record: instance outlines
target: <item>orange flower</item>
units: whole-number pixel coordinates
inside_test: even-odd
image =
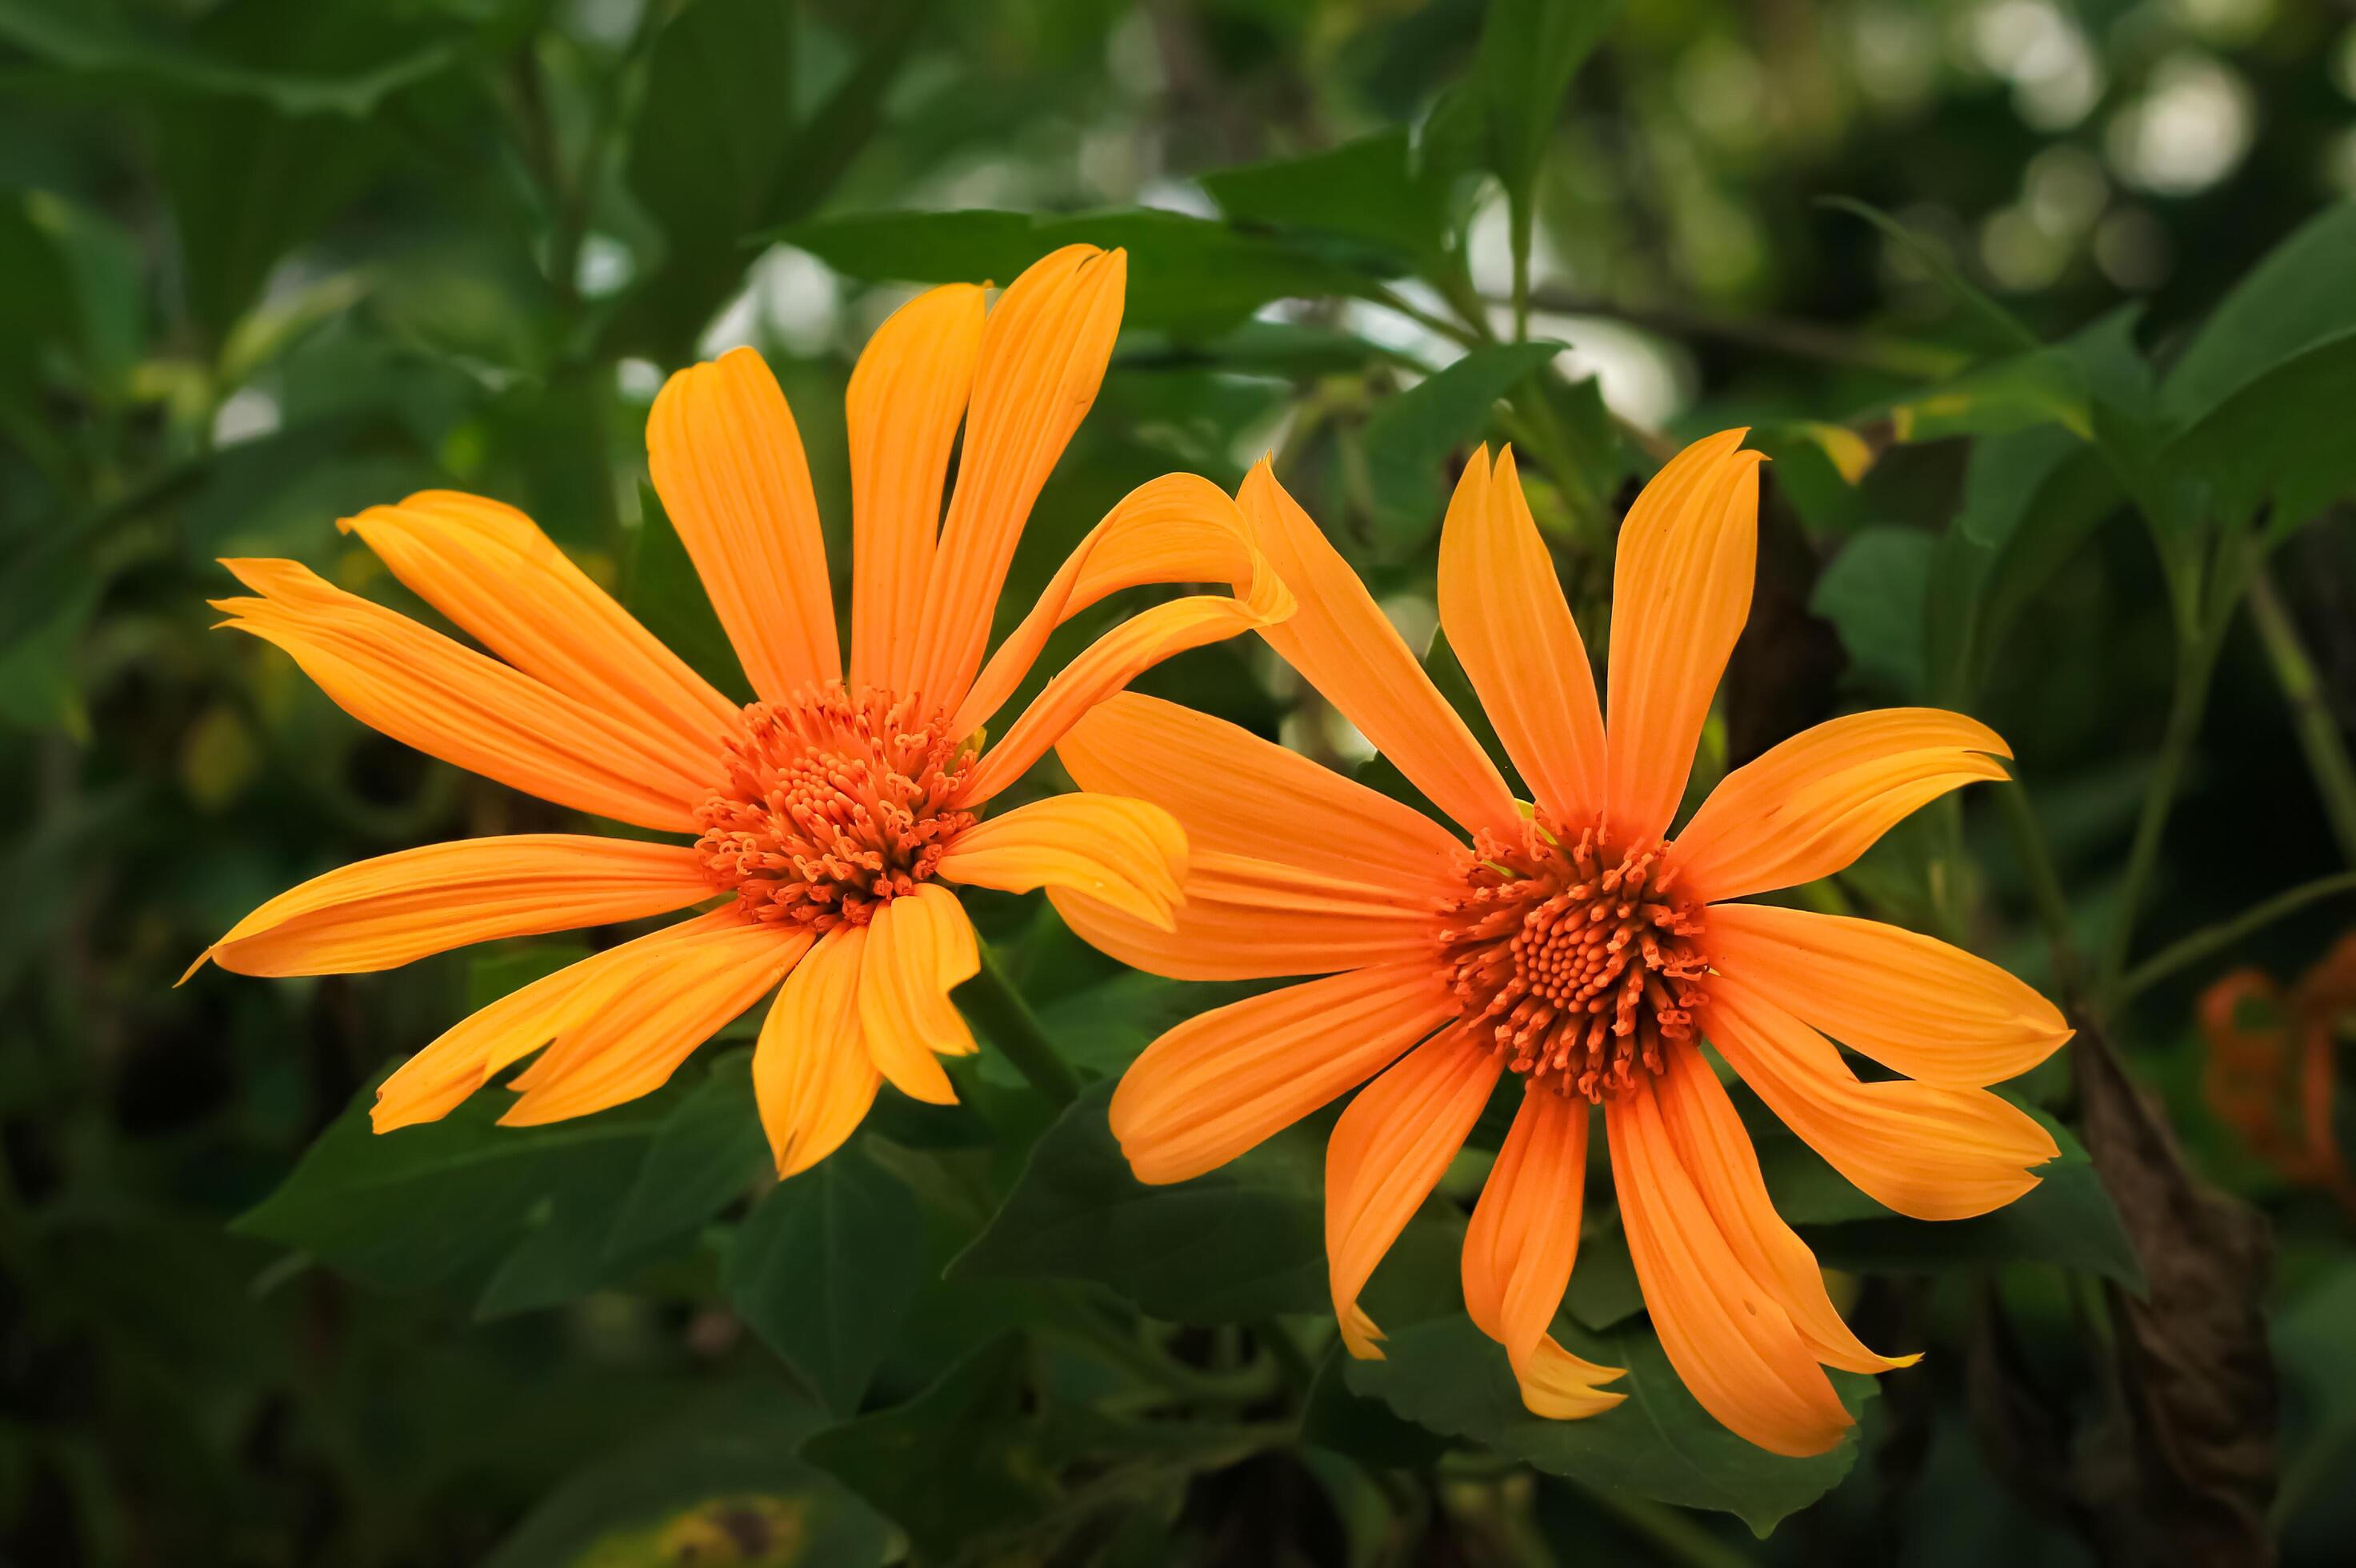
[[[1547,1335],[1577,1252],[1590,1103],[1602,1105],[1619,1205],[1645,1299],[1669,1359],[1706,1407],[1740,1436],[1785,1455],[1825,1451],[1851,1423],[1819,1364],[1871,1372],[1905,1363],[1868,1351],[1838,1318],[1808,1249],[1772,1210],[1747,1133],[1700,1047],[1704,1035],[1775,1113],[1858,1187],[1898,1212],[1933,1219],[1980,1215],[2026,1192],[2056,1148],[2040,1123],[1984,1087],[2040,1062],[2070,1033],[2053,1006],[2003,971],[1934,940],[1871,921],[1730,901],[1837,873],[1908,811],[1965,781],[2002,778],[2003,742],[1968,717],[1922,709],[1859,714],[1818,725],[1727,777],[1674,841],[1666,839],[1718,680],[1747,616],[1753,575],[1758,459],[1731,431],[1688,447],[1641,495],[1621,535],[1611,644],[1609,732],[1585,652],[1506,453],[1476,455],[1448,510],[1438,578],[1440,621],[1537,802],[1525,809],[1346,565],[1262,465],[1239,496],[1258,543],[1301,602],[1298,614],[1263,635],[1469,837],[1232,725],[1132,693],[1095,710],[1057,747],[1076,781],[1168,807],[1192,844],[1184,907],[1166,931],[1087,898],[1050,892],[1076,930],[1130,964],[1184,980],[1326,975],[1200,1015],[1160,1037],[1128,1071],[1111,1104],[1111,1125],[1141,1180],[1176,1182],[1214,1168],[1371,1077],[1338,1121],[1328,1150],[1326,1235],[1333,1306],[1353,1355],[1380,1355],[1360,1289],[1463,1143],[1502,1072],[1522,1075],[1522,1104],[1471,1220],[1462,1267],[1470,1316],[1505,1348],[1532,1412],[1566,1418],[1609,1409],[1617,1371],[1572,1356]],[[1860,1082],[1826,1034],[1910,1078]]]
[[[482,498],[433,491],[345,521],[404,584],[498,657],[475,650],[281,560],[224,562],[255,596],[219,601],[233,626],[281,647],[352,715],[417,749],[566,807],[695,840],[692,844],[541,833],[441,844],[380,857],[320,876],[262,906],[201,956],[241,973],[284,975],[381,970],[466,943],[656,916],[727,897],[725,905],[574,964],[475,1014],[411,1059],[379,1090],[378,1131],[438,1118],[498,1072],[541,1048],[503,1122],[529,1125],[599,1111],[659,1087],[692,1049],[782,982],[753,1058],[757,1103],[782,1176],[820,1161],[853,1131],[884,1079],[921,1101],[955,1101],[937,1056],[976,1049],[947,993],[978,971],[977,938],[948,885],[1079,890],[1149,929],[1171,922],[1185,842],[1166,811],[1134,800],[1069,794],[983,819],[981,811],[1088,709],[1158,659],[1289,615],[1291,599],[1254,549],[1235,502],[1204,479],[1174,475],[1137,489],[1091,532],[987,664],[982,660],[1000,587],[1032,503],[1100,385],[1122,312],[1125,253],[1073,245],[1031,266],[986,313],[982,288],[952,285],[920,295],[886,321],[860,360],[847,395],[853,500],[852,632],[846,675],[812,489],[793,416],[763,360],[745,349],[675,374],[654,403],[648,434],[653,480],[760,700],[739,710],[660,644],[518,511]],[[1021,682],[1055,626],[1124,586],[1226,581],[1239,596],[1185,596],[1144,610],[1076,657],[985,752],[981,729]],[[944,521],[940,501],[960,421],[966,438]]]
[[[2209,1050],[2202,1084],[2211,1107],[2255,1155],[2293,1182],[2323,1189],[2351,1214],[2356,1214],[2356,1178],[2351,1178],[2337,1136],[2336,1059],[2340,1038],[2356,1020],[2356,932],[2342,936],[2288,993],[2257,968],[2236,969],[2211,983],[2198,999],[2199,1018]]]

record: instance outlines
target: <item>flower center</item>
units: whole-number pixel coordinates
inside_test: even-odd
[[[1659,841],[1621,851],[1596,826],[1568,839],[1541,817],[1525,822],[1517,842],[1480,835],[1464,892],[1443,906],[1441,945],[1463,1019],[1489,1021],[1512,1069],[1596,1102],[1633,1085],[1637,1069],[1663,1071],[1665,1042],[1689,1039],[1703,995],[1702,907],[1674,894]]]
[[[741,731],[723,743],[723,780],[699,809],[699,854],[714,886],[736,893],[744,914],[755,919],[807,926],[819,932],[870,921],[879,903],[910,893],[931,875],[948,842],[977,820],[974,813],[955,809],[973,759],[947,732],[946,712],[919,713],[914,701],[834,682],[799,693],[787,703],[755,703],[743,710]]]

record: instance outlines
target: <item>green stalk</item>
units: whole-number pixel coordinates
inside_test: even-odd
[[[1058,1109],[1073,1102],[1081,1088],[1076,1075],[1056,1052],[1033,1012],[1006,973],[987,944],[980,946],[980,969],[975,977],[958,989],[956,999],[960,1008],[980,1026],[991,1041],[1044,1099]]]
[[[2356,865],[2356,769],[2334,717],[2324,702],[2320,677],[2266,571],[2261,565],[2251,575],[2247,601],[2267,658],[2291,713],[2294,726],[2334,834],[2345,859]]]
[[[2312,903],[2345,892],[2356,892],[2356,872],[2346,872],[2302,884],[2259,903],[2228,919],[2200,929],[2167,948],[2128,972],[2119,983],[2118,994],[2122,1004],[2174,973],[2218,951]]]
[[[2029,802],[2025,787],[2017,779],[1998,787],[1994,793],[2028,882],[2033,908],[2045,930],[2051,952],[2056,982],[2065,999],[2075,997],[2083,980],[2083,959],[2077,945],[2066,897],[2050,851]]]

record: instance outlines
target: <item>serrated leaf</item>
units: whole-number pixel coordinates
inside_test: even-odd
[[[1780,1520],[1824,1495],[1847,1476],[1858,1448],[1854,1433],[1826,1455],[1789,1460],[1765,1452],[1724,1429],[1687,1391],[1652,1335],[1633,1330],[1595,1336],[1558,1319],[1556,1335],[1571,1352],[1627,1371],[1609,1387],[1627,1396],[1622,1403],[1598,1415],[1578,1421],[1550,1421],[1527,1412],[1503,1350],[1465,1319],[1445,1317],[1389,1336],[1382,1360],[1352,1362],[1347,1372],[1352,1388],[1381,1399],[1398,1413],[1437,1432],[1482,1444],[1505,1455],[1601,1489],[1739,1516],[1763,1538]],[[1852,1414],[1873,1396],[1873,1379],[1834,1371],[1828,1374]]]
[[[776,1187],[751,1212],[731,1246],[723,1284],[732,1305],[829,1408],[841,1414],[855,1410],[923,1281],[923,1219],[913,1197],[902,1183],[849,1147]]]

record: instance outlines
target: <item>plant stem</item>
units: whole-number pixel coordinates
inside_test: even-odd
[[[2356,770],[2335,717],[2325,702],[2319,675],[2301,639],[2295,624],[2264,566],[2254,568],[2247,590],[2247,602],[2269,662],[2291,712],[2293,723],[2334,835],[2346,860],[2356,865]]]
[[[2066,897],[2044,836],[2030,807],[2025,787],[2017,779],[1997,787],[1995,795],[2028,883],[2033,908],[2049,938],[2057,984],[2066,999],[2073,996],[2083,982],[2083,959],[2078,950]]]
[[[958,1005],[980,1025],[990,1039],[1042,1097],[1058,1108],[1070,1104],[1081,1088],[1076,1073],[1057,1054],[1036,1016],[1001,967],[987,944],[980,946],[980,971],[956,992]]]
[[[1663,1505],[1602,1487],[1580,1484],[1578,1488],[1589,1502],[1647,1541],[1665,1560],[1691,1568],[1747,1568],[1751,1560],[1740,1551],[1721,1541],[1685,1516]]]
[[[2106,1018],[2115,1010],[2119,985],[2131,950],[2136,920],[2158,863],[2163,833],[2203,716],[2209,685],[2222,640],[2222,616],[2215,616],[2181,643],[2170,708],[2156,764],[2142,803],[2121,883],[2118,902],[2104,944],[2095,983],[2096,1009]]]
[[[2118,983],[2118,996],[2122,1004],[2165,978],[2222,950],[2308,905],[2344,892],[2356,892],[2356,872],[2346,872],[2302,884],[2263,901],[2228,919],[2205,928],[2176,942],[2129,972]]]

